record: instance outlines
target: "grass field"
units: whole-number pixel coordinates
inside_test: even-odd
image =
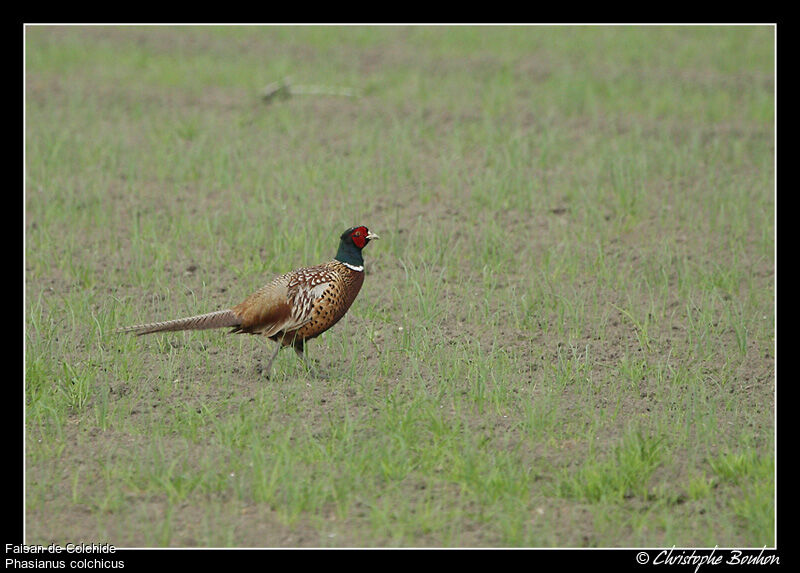
[[[106,542],[118,546],[487,547],[774,546],[775,403],[774,28],[767,27],[33,27],[26,28],[25,345],[25,524],[28,543]],[[203,313],[232,306],[277,274],[332,258],[343,229],[362,223],[383,237],[365,250],[367,278],[348,316],[308,347],[325,375],[314,377],[288,350],[279,355],[269,382],[258,374],[273,347],[261,338],[210,331],[134,337],[112,333],[120,326]],[[322,93],[263,100],[263,86],[289,76],[294,85],[355,89],[354,97]]]

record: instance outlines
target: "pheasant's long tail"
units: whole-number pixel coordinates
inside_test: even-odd
[[[116,333],[133,333],[141,335],[158,332],[189,330],[197,330],[228,327],[238,327],[241,323],[241,319],[231,310],[223,310],[205,314],[172,320],[131,326],[118,329]]]

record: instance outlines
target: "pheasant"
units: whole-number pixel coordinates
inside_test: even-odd
[[[364,265],[362,250],[371,240],[381,238],[363,226],[349,228],[341,235],[337,254],[333,260],[316,266],[301,268],[277,277],[232,308],[195,316],[122,328],[117,332],[129,332],[141,335],[158,332],[232,327],[231,333],[261,334],[278,343],[268,362],[265,373],[268,379],[273,362],[282,348],[292,346],[299,357],[304,360],[305,342],[321,334],[336,324],[347,312],[360,290],[364,280]]]

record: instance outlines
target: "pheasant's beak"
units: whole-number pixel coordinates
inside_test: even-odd
[[[380,239],[379,235],[376,234],[370,231],[368,231],[366,238],[371,240],[372,239]]]

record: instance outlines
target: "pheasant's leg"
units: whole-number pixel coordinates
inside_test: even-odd
[[[310,373],[316,378],[320,378],[320,372],[317,363],[304,353],[305,346],[304,341],[295,340],[293,344],[294,349],[299,358],[300,358]]]
[[[267,379],[269,379],[272,365],[274,361],[282,347],[281,343],[279,342],[276,344],[276,348],[274,352],[271,356],[264,372]]]
[[[307,357],[304,352],[304,341],[296,339],[293,343],[293,347],[297,355],[308,368],[310,369],[312,365]]]

